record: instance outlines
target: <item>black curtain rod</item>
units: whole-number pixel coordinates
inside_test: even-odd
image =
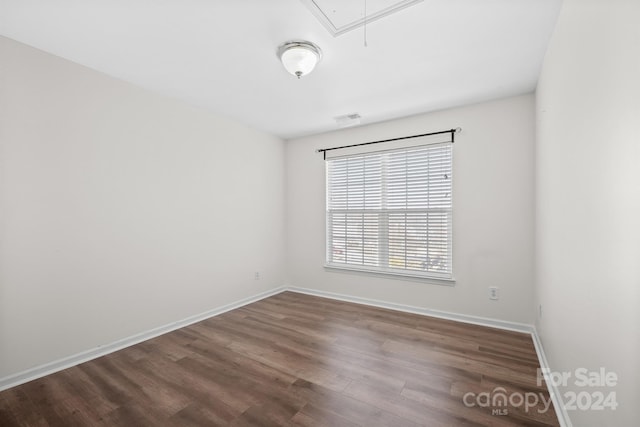
[[[325,160],[326,160],[326,152],[334,150],[354,147],[382,143],[387,142],[391,142],[400,140],[416,138],[441,134],[451,133],[451,142],[454,143],[455,141],[455,133],[462,130],[459,126],[458,128],[447,130],[441,131],[422,134],[408,136],[389,139],[355,144],[330,148],[318,149],[317,152],[322,152]]]

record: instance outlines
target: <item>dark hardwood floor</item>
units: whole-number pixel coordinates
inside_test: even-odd
[[[532,340],[528,335],[293,293],[285,292],[162,336],[0,393],[0,426],[178,426],[243,425],[376,426],[558,426],[552,404],[545,412],[543,403],[527,408],[525,403],[550,398],[545,387],[536,385],[538,363]]]

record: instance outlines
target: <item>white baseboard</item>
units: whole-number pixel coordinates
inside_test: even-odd
[[[561,427],[573,427],[562,400],[562,395],[556,385],[546,380],[545,382]],[[535,326],[532,326],[532,337],[540,365],[541,369],[546,370],[551,370],[549,365],[540,339]]]
[[[243,306],[282,292],[287,288],[279,287],[238,301],[162,326],[104,345],[35,367],[0,379],[0,391],[7,389],[88,361],[111,353],[192,324]]]
[[[412,306],[365,298],[304,288],[294,287],[288,286],[286,290],[294,292],[349,302],[394,310],[450,320],[483,326],[525,333],[532,333],[533,329],[532,325],[482,317],[448,312],[419,307]]]

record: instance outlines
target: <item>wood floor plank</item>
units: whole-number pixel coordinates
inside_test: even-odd
[[[339,399],[333,391],[319,385],[303,380],[298,380],[291,387],[292,391],[297,395],[304,397],[310,404],[304,408],[304,413],[315,419],[322,420],[317,414],[319,412],[335,415],[341,419],[346,420],[351,424],[366,426],[374,425],[397,426],[416,426],[416,424],[377,407],[353,398],[345,394],[338,395]]]
[[[419,425],[442,426],[461,425],[465,422],[455,413],[447,414],[443,414],[431,407],[427,406],[406,398],[400,394],[389,394],[382,388],[356,382],[354,382],[345,390],[344,394],[395,415],[401,418]]]
[[[170,417],[171,422],[177,425],[186,426],[198,426],[221,425],[227,425],[235,419],[235,416],[229,416],[218,409],[216,410],[211,409],[198,403],[192,403]]]
[[[290,292],[284,292],[116,352],[0,393],[0,426],[201,426],[218,425],[241,426],[419,426],[558,426],[558,420],[552,408],[541,403],[549,398],[545,385],[537,385],[537,356],[530,335]],[[528,394],[539,396],[540,402],[530,408],[519,405],[494,407],[469,403],[465,398],[497,390],[515,396]]]

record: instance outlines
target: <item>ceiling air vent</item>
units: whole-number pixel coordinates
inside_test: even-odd
[[[339,128],[344,128],[359,125],[361,122],[361,116],[357,113],[346,114],[348,115],[338,116],[334,118]]]

